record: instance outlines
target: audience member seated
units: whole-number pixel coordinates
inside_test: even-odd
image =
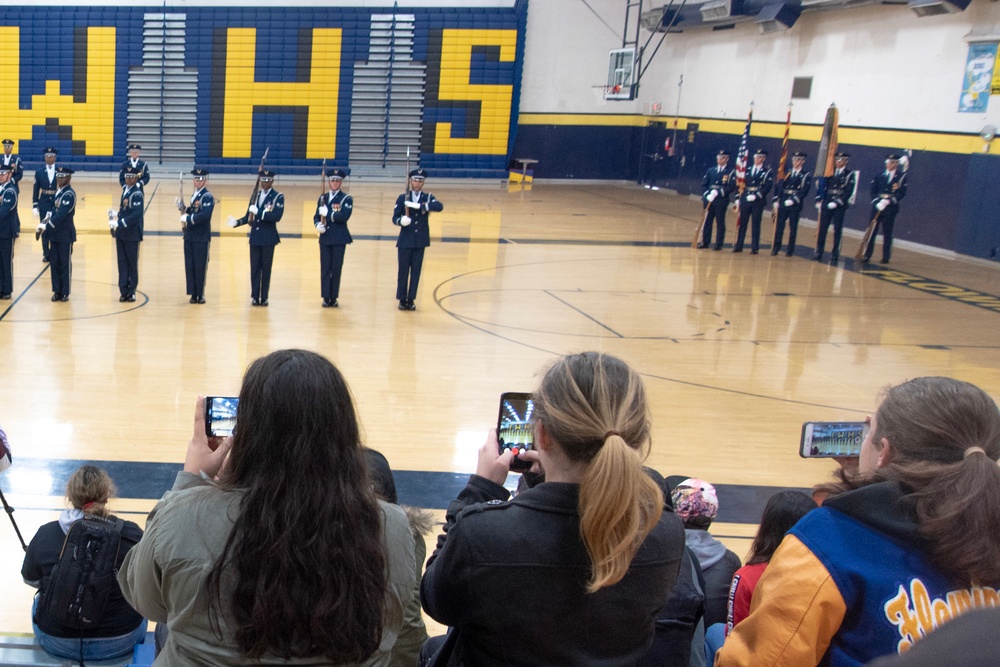
[[[414,580],[414,597],[405,607],[403,625],[392,651],[392,657],[388,667],[415,667],[418,663],[421,646],[428,638],[420,604],[419,593],[420,577],[426,557],[426,548],[425,537],[430,531],[433,525],[433,518],[429,511],[415,507],[400,505],[407,515],[414,540],[415,569],[417,576]],[[398,498],[393,474],[386,458],[378,451],[366,448],[365,453],[372,475],[374,489],[379,499],[398,506]]]
[[[51,587],[56,584],[52,576],[54,569],[59,562],[69,528],[86,517],[99,517],[114,522],[119,521],[109,513],[108,501],[115,494],[115,487],[107,472],[97,467],[86,465],[75,471],[69,479],[65,495],[72,508],[62,512],[58,520],[43,524],[29,543],[22,567],[22,576],[27,584],[39,589],[32,606],[33,630],[39,644],[46,652],[58,657],[85,660],[106,660],[131,653],[135,644],[143,642],[148,622],[128,604],[113,575],[103,583],[109,588],[107,602],[102,616],[93,623],[93,627],[82,629],[68,626],[39,608],[40,595],[55,595]],[[133,522],[124,520],[120,526],[120,541],[115,567],[120,567],[127,553],[138,543],[144,532]]]
[[[809,496],[797,491],[782,491],[771,496],[765,506],[757,532],[749,551],[745,565],[737,570],[733,577],[729,598],[729,607],[727,625],[727,632],[746,617],[749,613],[753,592],[769,561],[787,533],[800,519],[817,506],[816,502]]]
[[[326,358],[301,350],[279,350],[253,362],[244,375],[232,438],[207,438],[203,396],[197,399],[193,432],[184,465],[173,486],[151,513],[143,540],[128,554],[118,577],[127,600],[150,619],[169,625],[169,635],[154,665],[343,664],[386,665],[414,588],[414,544],[407,518],[400,508],[377,500],[363,450],[355,410],[347,382]]]
[[[739,557],[709,533],[708,529],[718,513],[719,505],[717,494],[713,485],[697,478],[689,478],[680,482],[671,493],[671,499],[675,512],[686,528],[686,543],[698,559],[705,585],[705,604],[704,623],[706,628],[716,623],[725,623],[728,609],[728,594],[733,575],[741,565]]]
[[[476,474],[447,510],[445,531],[427,565],[420,592],[428,616],[452,628],[431,664],[463,664],[476,666],[634,664],[645,654],[653,635],[655,614],[667,598],[677,574],[684,542],[682,525],[672,513],[665,511],[661,489],[643,472],[642,461],[648,453],[650,430],[646,395],[639,375],[616,357],[592,352],[562,357],[545,374],[535,395],[535,450],[518,454],[521,459],[534,462],[546,479],[510,499],[504,484],[514,455],[509,450],[500,455],[495,431],[480,450]],[[436,638],[430,639],[422,655],[427,657]]]
[[[1000,611],[1000,607],[970,610],[932,633],[907,652],[899,655],[882,657],[868,664],[868,667],[980,667],[1000,665]]]
[[[749,616],[735,627],[716,656],[716,667],[751,666],[863,665],[877,657],[909,651],[938,627],[971,608],[996,605],[1000,590],[1000,466],[1000,410],[987,394],[971,384],[946,378],[924,377],[890,388],[870,421],[871,429],[862,445],[857,472],[845,468],[824,504],[800,520],[787,534],[758,583]]]

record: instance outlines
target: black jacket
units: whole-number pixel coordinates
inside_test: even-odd
[[[579,533],[578,485],[547,482],[521,492],[509,503],[507,490],[481,477],[472,476],[467,486],[448,507],[445,530],[428,564],[420,587],[423,608],[434,619],[459,630],[457,654],[461,664],[481,666],[543,665],[633,665],[645,654],[652,640],[656,616],[672,589],[684,546],[684,529],[675,515],[667,510],[636,553],[627,575],[618,583],[590,595],[584,590],[591,573],[590,559]]]

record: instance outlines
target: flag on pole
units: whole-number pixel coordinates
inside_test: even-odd
[[[816,167],[814,173],[817,178],[817,195],[820,199],[825,196],[826,179],[834,175],[835,165],[835,157],[838,145],[838,110],[835,104],[831,104],[827,111],[818,151]]]
[[[781,153],[778,167],[777,178],[778,181],[782,181],[787,177],[786,167],[788,152],[788,146],[791,122],[791,110],[792,106],[790,101],[788,106],[785,129],[782,142]]]
[[[748,115],[748,119],[742,136],[737,155],[735,170],[738,194],[742,195],[745,188],[745,180],[748,162],[748,138],[750,133],[752,121],[752,103]]]

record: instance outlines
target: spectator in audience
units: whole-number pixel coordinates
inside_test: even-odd
[[[154,665],[341,664],[386,665],[414,588],[414,544],[406,516],[399,508],[377,500],[363,450],[352,397],[342,374],[324,357],[301,350],[280,350],[254,361],[244,375],[232,438],[210,439],[206,436],[203,396],[197,400],[193,432],[182,473],[150,515],[144,539],[128,554],[118,578],[127,599],[150,619],[169,624],[169,636]]]
[[[86,660],[105,660],[131,653],[135,644],[143,642],[148,622],[127,603],[117,582],[112,578],[103,582],[111,588],[103,616],[95,621],[92,628],[82,630],[67,626],[38,609],[39,595],[50,593],[53,569],[59,562],[66,536],[71,526],[86,516],[92,516],[116,520],[109,512],[108,502],[115,492],[114,484],[106,471],[91,465],[85,465],[74,472],[67,483],[66,497],[72,508],[63,511],[57,520],[42,525],[29,543],[21,571],[25,583],[39,589],[32,607],[33,630],[39,644],[46,652],[59,657]],[[120,567],[124,558],[142,537],[143,532],[135,522],[124,521],[120,533],[120,546],[115,566]]]
[[[562,357],[546,372],[535,395],[535,449],[518,455],[537,464],[546,480],[518,494],[511,502],[504,484],[514,455],[509,450],[501,454],[494,430],[480,450],[476,474],[447,510],[445,531],[428,563],[420,590],[424,609],[433,618],[452,627],[447,638],[432,664],[460,663],[476,666],[634,664],[644,655],[653,636],[655,615],[667,598],[676,577],[684,543],[682,526],[672,513],[663,511],[664,499],[659,487],[643,472],[642,461],[648,452],[650,431],[648,406],[640,376],[622,361],[609,355],[592,352]]]
[[[1000,626],[1000,606],[968,611],[931,634],[905,654],[882,657],[868,664],[869,667],[980,667],[1000,664],[1000,635],[997,631]]]
[[[0,428],[0,471],[6,470],[10,465],[12,461],[12,455],[8,439],[4,431]]]
[[[704,622],[706,628],[716,623],[724,623],[727,615],[729,590],[733,575],[741,565],[739,557],[709,533],[708,529],[718,513],[719,505],[717,494],[713,485],[697,478],[689,478],[680,482],[670,494],[675,513],[684,524],[687,545],[697,556],[704,580],[705,605]]]
[[[1000,594],[1000,477],[1000,409],[986,393],[971,384],[946,378],[924,376],[889,389],[870,422],[872,428],[862,444],[857,473],[846,467],[822,507],[809,513],[792,528],[772,558],[757,587],[750,615],[733,629],[716,658],[716,667],[753,666],[861,665],[879,656],[906,652],[936,628],[971,608],[995,605]]]
[[[415,667],[418,663],[420,649],[428,637],[422,614],[419,596],[420,576],[426,556],[425,536],[430,532],[433,522],[431,512],[420,508],[400,505],[407,515],[414,540],[415,569],[417,576],[414,580],[414,596],[404,610],[403,625],[393,649],[389,667]],[[391,504],[399,505],[394,478],[386,458],[378,451],[366,448],[365,453],[372,476],[375,491],[379,498]]]
[[[745,565],[737,570],[733,577],[729,597],[727,632],[746,617],[749,613],[753,592],[769,561],[787,533],[800,519],[817,506],[816,501],[800,491],[781,491],[771,496],[765,506],[757,532],[749,551]]]

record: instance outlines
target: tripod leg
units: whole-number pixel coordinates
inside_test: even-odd
[[[13,517],[14,508],[9,505],[1,489],[0,490],[0,501],[2,503],[4,510],[7,514],[24,551],[27,551],[27,546],[17,525]]]

